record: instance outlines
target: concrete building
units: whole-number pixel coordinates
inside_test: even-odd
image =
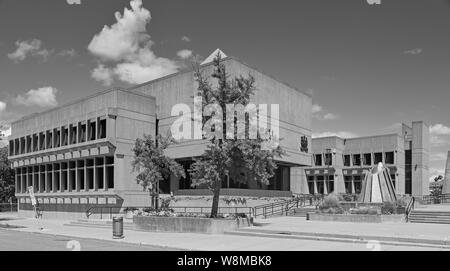
[[[450,152],[449,150],[447,157],[445,172],[443,183],[442,192],[444,194],[450,194]]]
[[[403,123],[400,130],[393,134],[346,139],[337,137],[312,138],[312,168],[305,168],[307,185],[308,189],[303,192],[313,194],[327,194],[332,192],[352,194],[360,194],[365,171],[381,162],[388,167],[397,194],[402,195],[408,194],[418,196],[429,194],[429,128],[423,121],[412,122],[411,128]]]
[[[192,69],[174,74],[128,89],[111,89],[47,111],[25,117],[13,123],[9,144],[9,158],[16,173],[16,194],[22,212],[32,212],[32,208],[26,188],[32,186],[36,197],[47,215],[52,212],[60,217],[66,215],[73,217],[75,213],[82,217],[86,211],[94,206],[149,206],[149,196],[136,182],[131,168],[132,154],[131,150],[135,140],[145,134],[167,134],[176,117],[171,116],[171,108],[177,104],[188,104],[193,112],[193,97],[198,89]],[[244,186],[229,180],[223,184],[223,195],[258,196],[290,196],[292,192],[300,193],[306,189],[305,175],[302,167],[311,165],[311,113],[312,101],[311,94],[304,93],[263,73],[232,57],[226,57],[223,62],[231,76],[251,74],[255,78],[257,91],[251,102],[257,104],[279,104],[279,128],[282,146],[288,154],[277,161],[279,167],[269,186],[252,183]],[[208,142],[201,140],[184,140],[168,149],[167,154],[175,159],[188,169],[194,158],[202,155]],[[210,193],[208,189],[192,189],[189,176],[183,179],[171,179],[161,183],[161,192],[179,195],[206,195]],[[201,71],[205,74],[211,74],[213,67],[212,63],[208,62],[201,65]]]

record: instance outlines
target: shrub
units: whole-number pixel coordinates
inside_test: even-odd
[[[388,201],[389,202],[383,202],[382,206],[381,207],[381,212],[382,214],[386,214],[390,215],[391,214],[395,214],[396,212],[396,204],[392,202]]]
[[[409,202],[411,198],[410,197],[402,196],[404,197],[400,197],[395,201],[395,205],[398,207],[406,207]]]
[[[324,209],[335,208],[339,208],[341,207],[338,196],[336,194],[332,193],[325,197],[323,201],[319,206],[319,207],[322,211]]]

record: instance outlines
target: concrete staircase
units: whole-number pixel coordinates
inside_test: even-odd
[[[445,224],[450,224],[450,212],[439,211],[419,210],[415,209],[417,210],[412,210],[409,217],[409,222],[414,223],[426,223]]]

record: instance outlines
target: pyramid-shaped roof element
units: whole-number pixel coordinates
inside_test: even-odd
[[[202,65],[212,62],[213,62],[213,61],[217,55],[219,53],[221,56],[221,58],[226,58],[227,56],[222,50],[218,48],[204,60],[201,64]]]

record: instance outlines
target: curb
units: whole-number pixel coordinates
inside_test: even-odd
[[[356,243],[354,242],[363,243],[374,240],[385,244],[394,245],[429,247],[436,247],[450,249],[450,240],[423,239],[403,237],[385,236],[369,236],[361,235],[339,234],[304,232],[277,231],[271,230],[262,230],[240,229],[242,230],[225,232],[225,234],[233,235],[248,236],[267,237],[271,238],[294,239],[329,241],[345,242]]]

